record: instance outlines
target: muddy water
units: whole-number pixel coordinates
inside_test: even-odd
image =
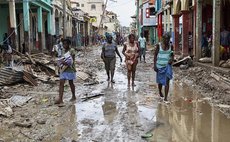
[[[153,137],[148,141],[156,142],[154,141],[165,142],[169,142],[173,141],[178,142],[228,142],[230,138],[230,128],[229,130],[230,123],[230,119],[227,118],[216,108],[207,103],[206,98],[202,98],[201,95],[197,94],[186,85],[180,85],[174,84],[173,91],[173,99],[171,105],[158,104],[157,116],[156,121],[161,123],[164,125],[161,125],[152,131]]]
[[[214,107],[209,105],[206,101],[206,98],[203,98],[188,86],[177,82],[172,83],[170,97],[172,102],[170,105],[166,105],[158,100],[157,95],[157,88],[155,83],[154,85],[154,74],[151,70],[151,64],[141,65],[141,68],[148,72],[139,72],[138,75],[135,88],[127,88],[127,79],[125,74],[120,70],[125,64],[120,65],[117,63],[118,68],[115,77],[116,83],[112,84],[107,82],[102,83],[95,87],[95,92],[100,92],[105,93],[105,95],[96,99],[85,102],[80,102],[76,104],[76,112],[79,134],[79,141],[132,141],[139,142],[144,141],[173,142],[171,141],[180,142],[225,142],[229,141],[230,135],[228,135],[230,131],[229,127],[230,120],[228,119]],[[151,131],[154,136],[149,139],[143,139],[140,137],[149,131]],[[106,79],[104,71],[98,74],[101,81]]]
[[[148,60],[146,64],[140,62],[137,67],[136,86],[128,89],[127,84],[126,72],[124,69],[124,63],[117,62],[117,69],[115,75],[116,84],[112,84],[106,81],[106,74],[103,70],[96,73],[100,83],[96,85],[86,86],[80,83],[76,84],[77,94],[82,94],[86,93],[93,94],[102,93],[105,95],[85,101],[81,101],[81,95],[76,103],[67,103],[68,97],[71,97],[70,92],[66,92],[65,99],[66,106],[60,108],[53,106],[53,112],[47,116],[56,118],[54,122],[47,120],[46,125],[39,125],[35,127],[36,131],[25,128],[22,129],[23,135],[16,130],[1,126],[0,129],[0,140],[9,141],[39,141],[34,136],[44,138],[40,141],[55,142],[69,142],[73,141],[88,142],[143,142],[147,141],[154,142],[228,142],[230,138],[230,120],[228,119],[213,106],[211,106],[205,101],[209,98],[202,98],[200,94],[193,90],[188,86],[179,82],[172,82],[171,84],[169,97],[172,103],[168,105],[161,102],[157,95],[157,86],[155,82],[155,75],[152,68],[151,60]],[[140,138],[147,132],[150,132],[154,135],[148,139]],[[40,127],[46,128],[43,135]],[[29,131],[34,132],[29,134]],[[27,134],[28,139],[24,134]]]
[[[66,137],[70,140],[108,142],[112,141],[137,142],[147,141],[154,142],[228,142],[230,138],[229,132],[230,120],[228,119],[214,107],[210,105],[206,102],[207,98],[203,98],[188,86],[178,82],[172,82],[171,85],[170,98],[172,103],[169,105],[162,103],[157,96],[157,86],[155,83],[154,73],[151,68],[151,64],[138,64],[140,70],[137,73],[137,77],[136,86],[133,88],[127,88],[127,79],[124,70],[122,70],[124,64],[117,63],[117,70],[115,76],[116,83],[112,84],[106,81],[105,71],[97,73],[99,80],[101,84],[91,87],[91,93],[103,93],[106,95],[84,102],[80,101],[76,103],[71,116],[75,116],[73,129],[75,130],[75,138],[67,134]],[[140,137],[147,132],[150,132],[154,135],[148,139],[143,139]],[[62,129],[66,129],[67,124],[62,126]]]

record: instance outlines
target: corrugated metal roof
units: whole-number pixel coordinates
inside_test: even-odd
[[[23,72],[21,71],[17,71],[12,68],[8,67],[6,68],[4,68],[0,69],[0,86],[6,85],[10,85],[15,83],[23,81]]]

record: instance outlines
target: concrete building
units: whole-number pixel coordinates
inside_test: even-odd
[[[147,0],[143,2],[141,6],[141,15],[142,13],[141,18],[142,16],[141,21],[142,19],[141,24],[141,33],[143,33],[145,38],[146,38],[147,42],[152,45],[156,43],[157,39],[157,23],[155,13],[156,13],[155,10],[155,5],[148,3],[151,1]]]
[[[54,35],[58,36],[61,35],[63,36],[64,34],[64,25],[66,30],[65,32],[65,36],[69,38],[73,37],[72,36],[72,23],[73,19],[72,18],[73,16],[71,7],[70,0],[67,0],[66,3],[66,19],[64,19],[63,2],[63,0],[53,0],[52,2],[53,8],[53,12],[54,14],[52,18],[53,24],[52,22],[53,27],[53,31]],[[63,22],[64,21],[66,22]]]
[[[104,17],[102,21],[104,32],[103,30],[103,34],[104,36],[105,32],[109,33],[118,32],[119,30],[119,26],[120,28],[119,22],[117,18],[117,14],[116,14],[111,11],[106,11],[105,17]]]
[[[51,1],[49,0],[31,1],[26,0],[20,1],[11,0],[9,1],[0,1],[0,18],[1,22],[0,35],[4,35],[2,34],[7,33],[9,34],[12,41],[12,45],[15,49],[20,50],[21,50],[21,46],[24,42],[25,43],[25,47],[28,52],[29,52],[34,49],[37,49],[42,51],[43,49],[47,49],[49,50],[52,46],[50,41],[52,41],[52,8]],[[2,41],[4,37],[0,36],[0,41]]]
[[[104,0],[71,0],[71,1],[73,4],[72,3],[72,7],[76,7],[89,14],[89,16],[94,17],[95,17],[96,21],[92,23],[93,26],[98,27],[99,27],[99,25],[101,21],[101,17],[103,13],[104,5]]]
[[[211,47],[211,52],[212,61],[213,65],[218,66],[220,59],[220,53],[219,49],[220,45],[220,34],[222,29],[230,24],[228,12],[229,12],[230,1],[226,0],[168,0],[156,0],[156,8],[158,12],[158,32],[159,30],[158,37],[160,38],[165,28],[168,30],[167,22],[163,25],[162,19],[163,15],[168,15],[168,12],[174,19],[170,22],[173,26],[173,33],[175,53],[180,54],[184,56],[188,56],[188,33],[191,31],[193,34],[193,51],[195,56],[195,60],[198,61],[202,56],[201,48],[202,38],[202,34],[204,33],[209,36],[212,40]],[[179,35],[180,29],[180,19],[182,19],[182,49],[179,48],[180,39]],[[171,13],[167,10],[171,8]]]

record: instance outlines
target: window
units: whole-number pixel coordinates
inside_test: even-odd
[[[84,4],[81,4],[81,7],[84,7]]]
[[[91,5],[91,10],[96,10],[96,5],[94,4]]]
[[[149,9],[151,10],[149,11],[150,13],[149,12],[150,16],[152,16],[156,14],[155,8],[153,7]]]
[[[112,16],[112,19],[115,19],[115,16]]]

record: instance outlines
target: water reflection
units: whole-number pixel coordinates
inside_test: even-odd
[[[116,108],[116,103],[115,103],[111,101],[104,101],[104,105],[103,103],[102,107],[105,120],[109,123],[112,123],[114,119],[118,112]]]
[[[75,105],[71,105],[66,108],[62,108],[62,109],[66,109],[65,113],[61,115],[66,119],[61,119],[65,121],[63,121],[57,120],[61,122],[56,123],[58,124],[55,128],[56,134],[55,132],[55,136],[49,139],[48,141],[55,142],[62,140],[66,140],[67,139],[72,141],[73,140],[77,140],[78,138],[77,122],[76,113],[76,109]]]
[[[167,142],[224,142],[229,142],[230,136],[230,128],[229,130],[230,123],[230,119],[229,119],[221,113],[215,107],[211,106],[205,101],[199,101],[199,95],[197,95],[187,87],[182,87],[174,86],[174,94],[179,98],[175,98],[175,101],[169,106],[163,104],[159,104],[158,108],[157,117],[157,121],[165,124],[160,126],[153,131],[153,136],[151,141],[158,142],[166,141]]]

